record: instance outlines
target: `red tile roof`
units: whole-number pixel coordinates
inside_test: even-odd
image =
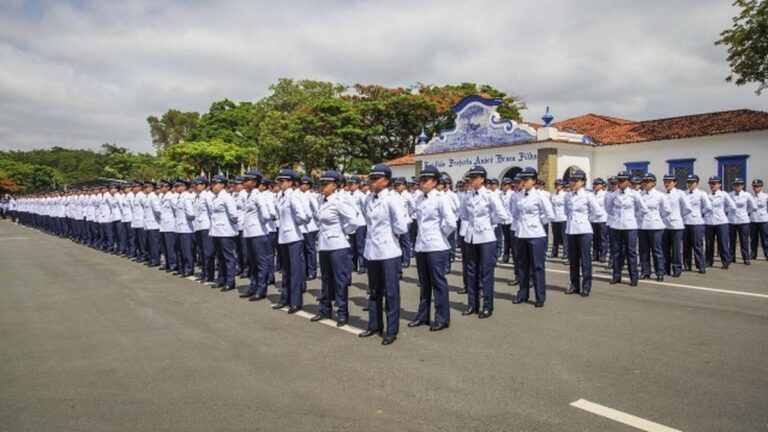
[[[744,109],[643,121],[636,121],[593,114],[588,114],[552,124],[558,128],[564,130],[570,130],[587,135],[597,143],[606,145],[675,139],[768,129],[768,112]]]
[[[415,162],[413,155],[407,155],[402,157],[388,161],[385,163],[390,166],[407,165],[414,164]]]

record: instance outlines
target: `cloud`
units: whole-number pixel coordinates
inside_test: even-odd
[[[255,100],[268,94],[268,86],[281,77],[322,79],[349,84],[368,82],[403,87],[418,82],[441,84],[469,81],[488,84],[526,98],[529,108],[523,115],[535,122],[548,104],[559,120],[589,112],[638,119],[643,119],[744,107],[764,109],[766,99],[755,96],[752,88],[738,88],[722,80],[728,73],[724,48],[712,46],[720,31],[730,26],[735,9],[720,0],[645,1],[478,1],[396,0],[387,2],[354,0],[300,1],[166,1],[137,0],[126,2],[12,0],[0,6],[0,149],[28,149],[54,146],[95,148],[108,141],[139,151],[152,151],[146,117],[173,108],[205,112],[213,100]]]

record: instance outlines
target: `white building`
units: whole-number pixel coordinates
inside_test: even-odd
[[[550,187],[556,178],[568,178],[571,169],[580,168],[586,172],[590,180],[596,177],[606,178],[623,169],[635,175],[651,172],[660,177],[669,173],[681,178],[692,172],[698,174],[706,184],[706,177],[717,174],[724,178],[724,188],[730,191],[733,178],[742,177],[749,181],[758,178],[768,181],[768,112],[744,109],[646,121],[637,121],[590,114],[555,123],[548,110],[543,119],[544,125],[518,123],[500,118],[496,110],[501,100],[469,95],[452,109],[456,114],[456,126],[452,130],[443,131],[428,141],[421,139],[415,154],[387,162],[396,176],[410,177],[418,174],[422,166],[434,165],[455,180],[461,179],[472,166],[481,165],[495,178],[511,177],[526,166],[534,166]]]

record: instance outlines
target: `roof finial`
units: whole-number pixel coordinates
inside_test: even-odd
[[[551,123],[554,118],[552,114],[550,112],[549,106],[546,106],[546,111],[542,119],[544,122],[544,127],[551,127]]]
[[[422,128],[422,130],[419,136],[418,137],[418,144],[426,144],[428,140],[428,138],[425,132],[424,128]]]

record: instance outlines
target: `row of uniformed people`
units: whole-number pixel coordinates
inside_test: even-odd
[[[360,222],[371,231],[365,237],[379,240],[363,248],[363,259],[375,261],[374,272],[369,274],[370,306],[369,335],[383,330],[382,298],[387,298],[387,344],[396,339],[399,307],[399,287],[395,278],[403,264],[401,255],[409,251],[400,243],[410,224],[417,229],[416,248],[422,297],[419,314],[411,325],[416,326],[429,323],[430,291],[435,295],[435,318],[431,326],[437,331],[449,325],[447,287],[444,276],[448,266],[440,253],[419,257],[418,252],[442,252],[444,246],[427,219],[422,222],[419,204],[445,201],[444,218],[457,217],[465,267],[465,289],[469,294],[465,315],[476,313],[484,319],[493,313],[493,271],[497,255],[497,226],[509,226],[515,240],[513,257],[520,288],[514,303],[527,301],[530,284],[536,288],[536,306],[543,306],[546,297],[544,265],[548,224],[556,219],[553,196],[537,187],[536,171],[530,167],[522,171],[512,190],[510,181],[503,181],[504,194],[486,186],[486,172],[481,166],[471,169],[457,209],[449,192],[433,194],[441,198],[427,201],[433,189],[445,188],[445,182],[433,168],[427,167],[422,178],[426,185],[406,198],[397,184],[391,193],[387,187],[392,172],[382,164],[372,171],[370,192],[359,205],[354,198],[354,182],[322,182],[321,192],[335,183],[335,190],[347,189],[338,195],[356,215],[341,229],[346,237],[359,232]],[[243,177],[243,190],[233,189],[242,202],[238,209],[237,200],[226,191],[226,177],[214,176],[209,191],[205,178],[196,179],[192,223],[197,245],[203,256],[203,281],[212,281],[214,256],[218,258],[219,268],[218,286],[225,290],[234,289],[236,261],[236,239],[241,235],[249,258],[251,284],[243,296],[256,300],[265,297],[274,261],[269,254],[276,242],[283,258],[283,289],[278,307],[289,306],[289,313],[302,307],[301,295],[306,287],[306,246],[309,220],[321,213],[322,205],[333,200],[320,200],[314,209],[297,175],[289,170],[279,173],[274,193],[269,193],[267,182],[256,172]],[[634,282],[631,253],[637,234],[629,216],[638,217],[643,231],[659,231],[657,217],[647,217],[648,207],[662,211],[666,206],[654,196],[655,178],[647,175],[645,195],[635,193],[628,185],[628,174],[619,172],[611,193],[601,190],[602,182],[596,179],[593,192],[583,192],[582,173],[576,172],[573,190],[563,196],[563,211],[566,215],[565,238],[570,247],[572,283],[568,291],[588,295],[591,283],[591,259],[601,259],[599,253],[590,258],[589,249],[602,250],[601,241],[593,243],[590,235],[605,223],[611,230],[614,272],[620,276],[625,252],[630,265],[630,283]],[[143,217],[128,219],[137,239],[146,239],[135,243],[138,256],[149,255],[150,265],[155,265],[152,243],[157,244],[163,222],[163,209],[171,208],[184,220],[188,207],[178,204],[186,191],[187,183],[180,181],[174,184],[160,183],[160,196],[154,193],[154,184],[128,185],[122,196],[110,187],[106,201],[126,202]],[[352,261],[348,273],[343,266],[322,271],[325,253],[322,222],[316,217],[318,227],[325,306],[316,319],[330,317],[330,297],[337,301],[339,325],[347,324],[346,296],[337,292],[349,285]],[[380,220],[368,205],[386,202],[393,212]],[[656,258],[658,234],[650,232],[641,236]],[[418,250],[434,239],[440,250]],[[379,223],[393,231],[391,235],[380,236]],[[665,179],[671,186],[668,196],[678,195],[672,179]],[[453,230],[445,235],[449,257],[453,248],[448,240]],[[696,183],[692,182],[690,197],[696,197]],[[178,240],[188,232],[172,231]],[[765,212],[764,199],[756,208]],[[174,263],[166,249],[166,263]],[[657,269],[664,268],[663,261],[657,259]],[[171,237],[167,244],[182,244]],[[663,221],[673,223],[677,218],[668,217]],[[104,195],[92,190],[87,196]],[[395,244],[400,253],[392,256]],[[169,233],[167,220],[163,233]],[[452,225],[441,219],[447,228]]]

